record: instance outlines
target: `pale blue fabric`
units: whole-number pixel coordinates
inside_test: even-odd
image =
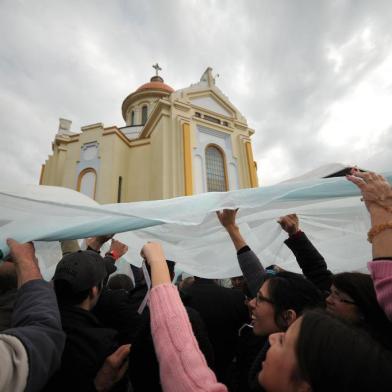
[[[8,252],[6,238],[13,238],[20,242],[35,240],[44,241],[53,241],[80,238],[110,233],[124,233],[115,237],[127,242],[130,247],[129,257],[134,264],[141,263],[138,254],[143,243],[149,240],[159,240],[163,242],[168,258],[177,260],[185,272],[212,277],[231,277],[239,272],[235,257],[235,253],[226,233],[220,226],[213,212],[225,208],[240,208],[238,220],[246,239],[261,256],[268,258],[267,264],[275,263],[295,269],[295,265],[289,253],[284,250],[282,243],[285,238],[275,220],[280,216],[295,212],[300,215],[301,226],[323,251],[327,252],[335,269],[339,271],[339,260],[345,257],[344,266],[361,269],[370,254],[369,246],[366,242],[366,231],[368,227],[368,220],[364,205],[359,202],[359,190],[344,178],[331,178],[294,183],[284,183],[273,186],[219,193],[209,193],[158,201],[101,205],[74,191],[63,188],[40,186],[19,187],[0,191],[0,248],[5,256]],[[351,255],[344,249],[352,245],[360,251]],[[392,181],[392,173],[386,173],[387,178]],[[355,257],[359,262],[353,263]]]

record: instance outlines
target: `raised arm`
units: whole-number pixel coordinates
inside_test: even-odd
[[[172,285],[165,257],[159,243],[147,243],[142,249],[141,253],[151,268],[152,289],[150,295],[149,303],[151,318],[151,331],[157,356],[159,362],[162,388],[166,392],[174,391],[183,392],[203,391],[216,392],[226,392],[227,388],[222,384],[218,383],[215,375],[209,368],[203,355],[200,350],[194,335],[185,309],[180,298],[176,287]]]
[[[222,226],[225,228],[229,235],[237,252],[238,262],[251,294],[255,297],[266,275],[266,272],[262,264],[259,259],[246,243],[240,232],[239,228],[236,223],[236,215],[239,209],[233,210],[225,209],[222,211],[217,211],[217,216]]]
[[[0,349],[3,367],[0,371],[0,390],[14,390],[39,391],[44,387],[49,378],[60,365],[61,356],[65,341],[65,335],[62,330],[59,312],[54,291],[50,284],[43,280],[35,256],[33,244],[20,244],[13,240],[6,241],[10,248],[10,252],[17,274],[19,290],[12,316],[12,328],[4,331],[0,336]],[[2,377],[7,367],[9,372],[6,378]],[[5,384],[7,380],[13,384],[9,387]],[[25,387],[19,390],[22,381]]]
[[[293,253],[295,255],[297,262],[306,278],[313,282],[321,291],[329,291],[332,281],[332,272],[328,270],[327,265],[324,258],[313,245],[304,232],[299,229],[299,218],[295,213],[281,217],[278,221],[283,230],[287,232],[289,236],[285,243]]]
[[[389,183],[383,176],[370,172],[360,172],[354,169],[347,179],[356,185],[361,191],[363,200],[370,215],[372,226],[368,233],[368,239],[372,244],[373,261],[368,263],[368,266],[372,276],[377,296],[378,302],[390,320],[392,320],[392,189]]]

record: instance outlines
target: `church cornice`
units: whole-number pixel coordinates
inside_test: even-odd
[[[234,129],[220,124],[212,123],[209,121],[195,116],[192,118],[195,124],[199,124],[209,129],[218,129],[223,131],[227,133],[233,133]]]
[[[137,147],[150,144],[150,140],[149,139],[141,138],[135,139],[131,141],[127,139],[124,135],[116,126],[112,126],[112,127],[105,128],[102,135],[105,136],[113,135],[114,134],[120,138],[127,146],[131,148],[133,147]]]
[[[151,134],[155,128],[156,125],[162,117],[171,115],[169,113],[172,104],[168,101],[163,99],[160,99],[155,107],[153,111],[148,118],[148,119],[141,133],[140,134],[139,138],[149,138]]]
[[[175,100],[173,103],[173,106],[177,109],[181,111],[186,112],[190,110],[191,110],[191,105],[180,101],[179,100]]]

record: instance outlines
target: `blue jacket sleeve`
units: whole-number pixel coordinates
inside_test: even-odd
[[[62,329],[60,315],[54,291],[49,283],[41,279],[30,281],[24,284],[19,290],[12,317],[12,328],[2,332],[17,337],[23,344],[27,352],[29,363],[29,372],[27,383],[26,391],[38,391],[42,389],[52,374],[59,368],[63,349],[65,342],[65,335]]]

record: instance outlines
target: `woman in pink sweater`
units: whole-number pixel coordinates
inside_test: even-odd
[[[334,390],[345,391],[363,391],[367,390],[388,391],[392,382],[392,357],[366,335],[321,312],[314,311],[305,314],[291,325],[286,333],[276,333],[269,336],[271,346],[258,378],[260,385],[268,392],[313,391],[330,391]],[[165,392],[227,392],[226,386],[217,382],[215,375],[209,368],[193,334],[185,309],[182,304],[177,289],[171,282],[162,248],[158,243],[147,243],[142,250],[142,255],[151,267],[152,288],[150,296],[151,329],[157,356],[160,366],[160,374],[162,387]]]

